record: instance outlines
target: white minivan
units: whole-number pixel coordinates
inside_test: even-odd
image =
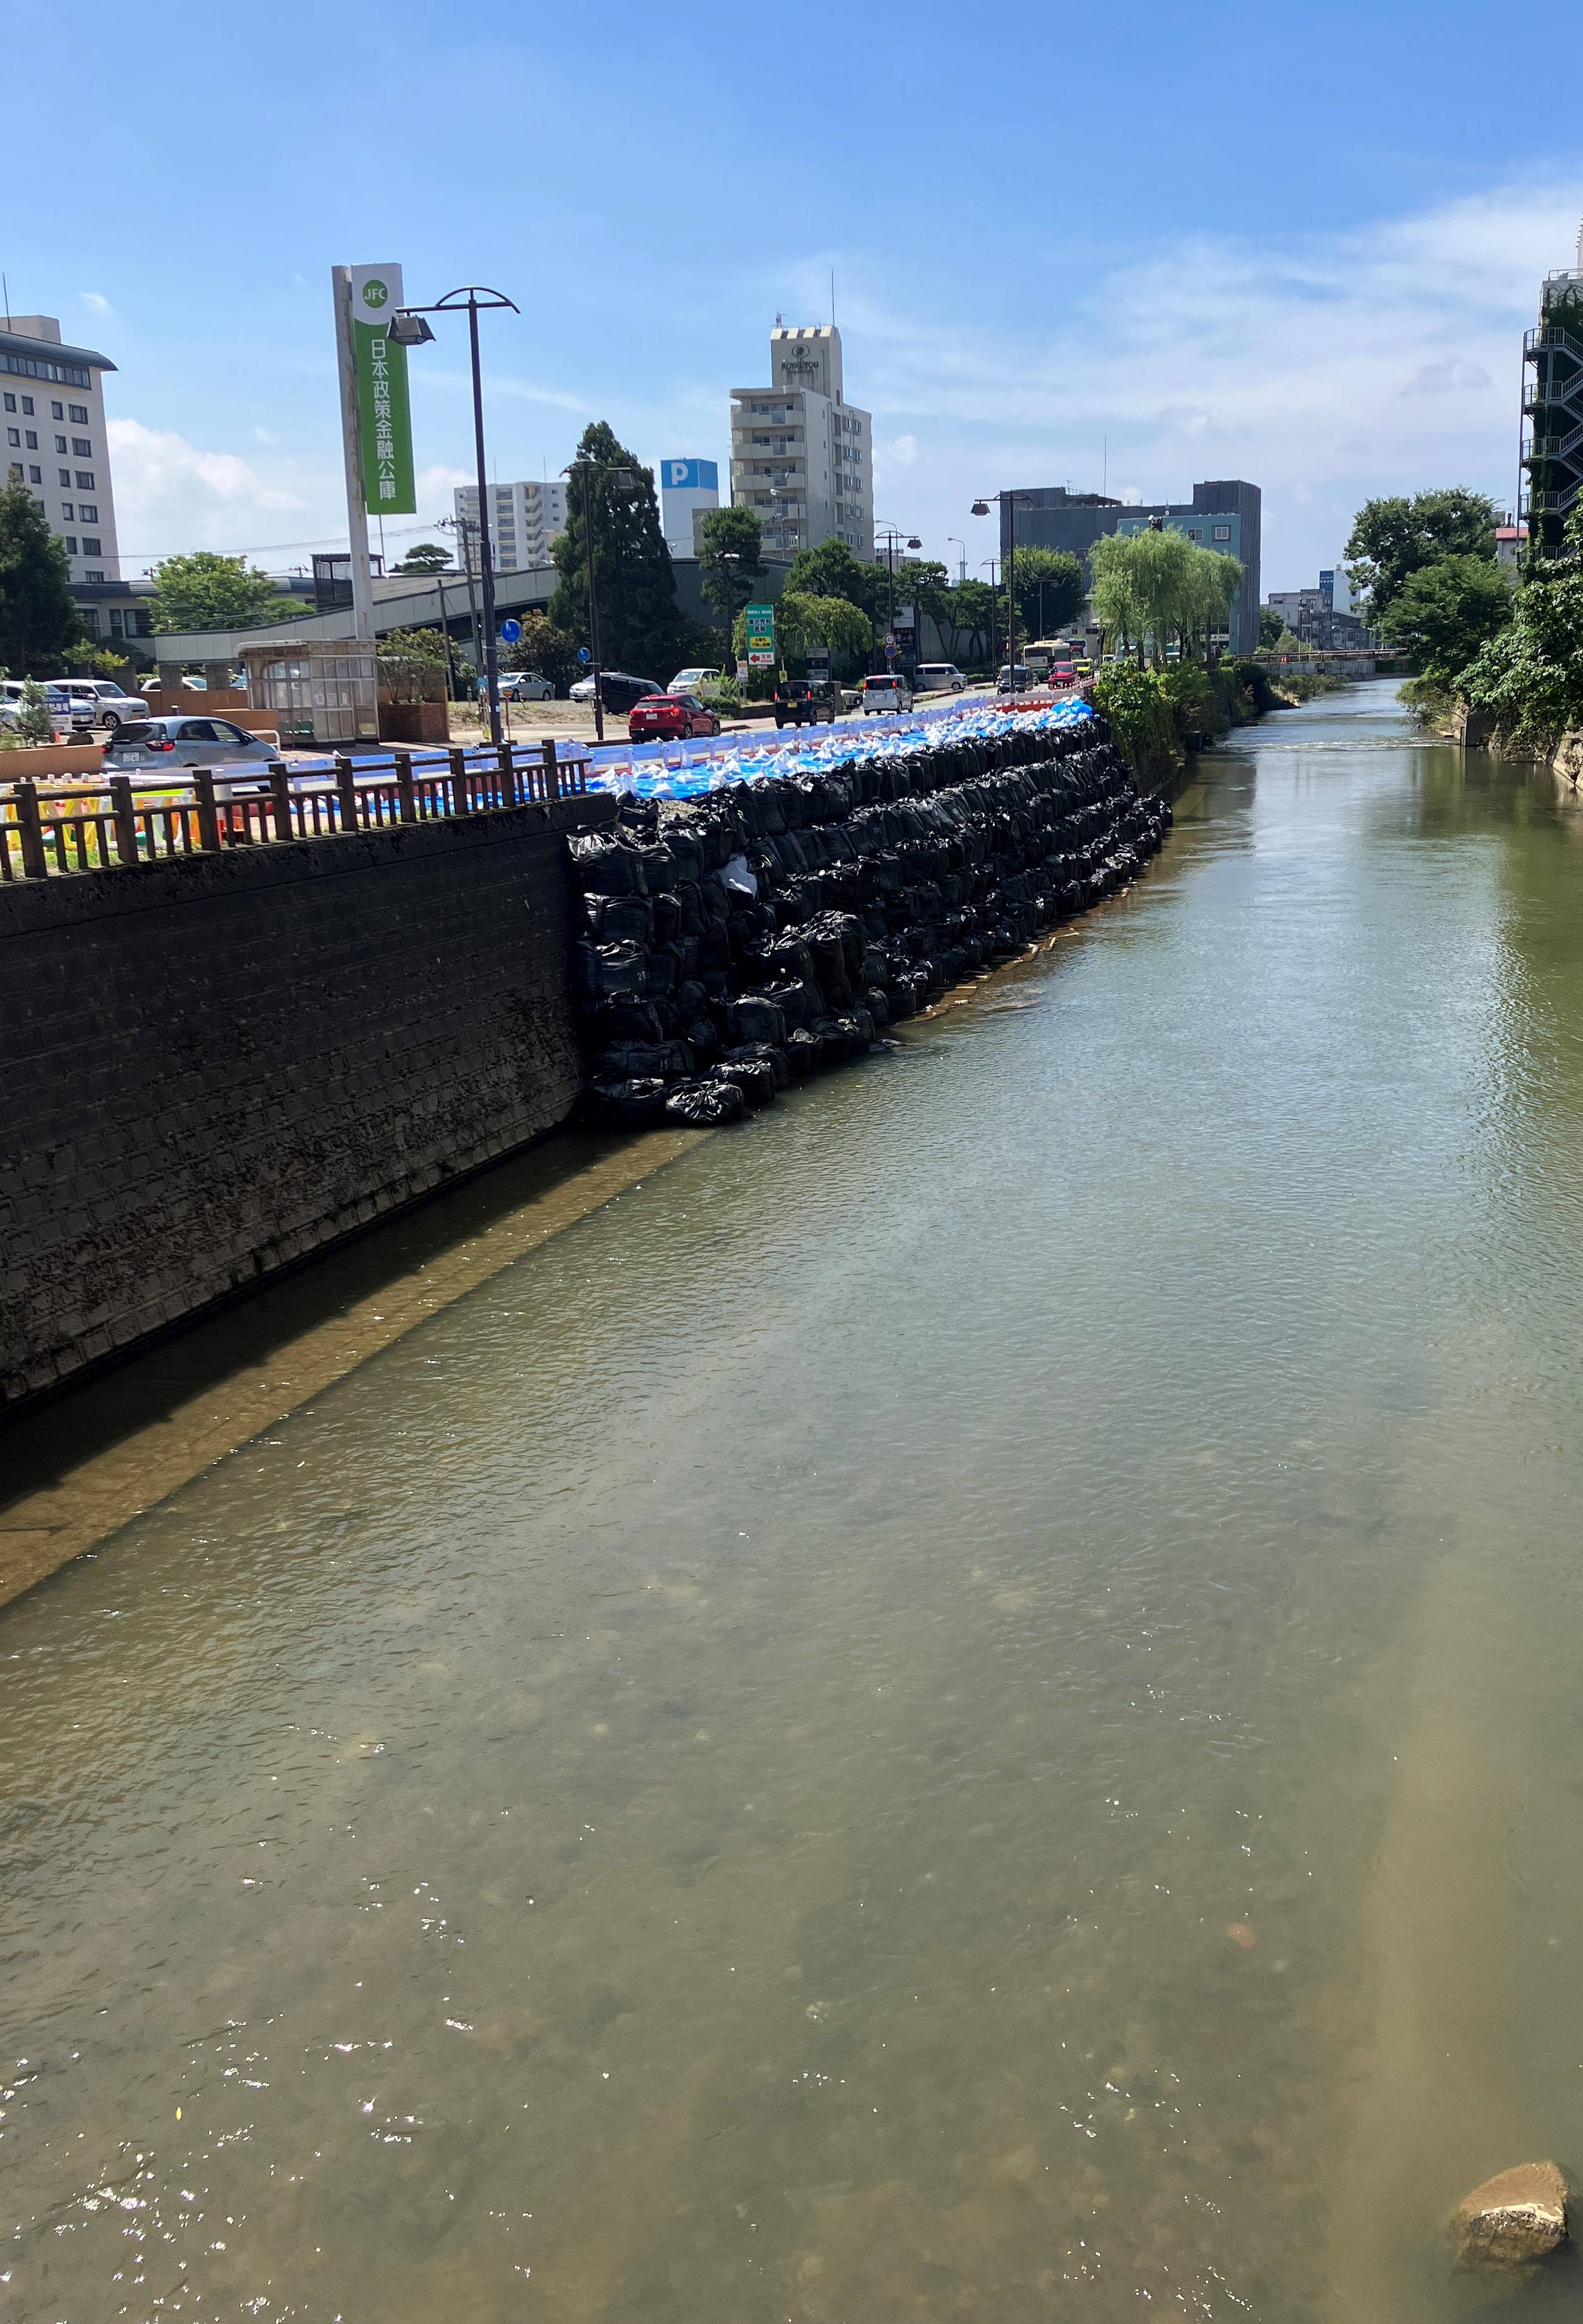
[[[120,685],[111,680],[68,678],[55,682],[72,702],[74,723],[102,725],[113,735],[125,720],[140,721],[147,717],[147,703],[140,697],[129,696]]]
[[[898,673],[869,675],[862,682],[862,710],[864,715],[893,715],[899,712],[910,712],[913,706],[913,694],[907,679]]]
[[[943,692],[962,693],[967,682],[963,675],[953,663],[939,664],[918,664],[916,672],[916,689],[917,693]]]

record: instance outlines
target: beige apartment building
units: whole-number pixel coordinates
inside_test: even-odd
[[[836,327],[778,327],[770,333],[770,384],[731,391],[731,498],[733,504],[751,507],[760,517],[765,551],[789,556],[834,537],[845,542],[866,562],[873,557],[874,523],[871,415],[845,401],[841,337]]]

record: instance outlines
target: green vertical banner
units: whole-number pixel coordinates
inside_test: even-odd
[[[387,335],[389,314],[402,302],[401,271],[398,265],[353,267],[351,271],[354,355],[364,506],[373,515],[416,513],[416,495],[406,349],[391,342]]]

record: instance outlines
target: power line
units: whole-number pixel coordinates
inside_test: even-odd
[[[258,556],[285,552],[296,549],[310,549],[344,542],[346,537],[341,534],[333,534],[287,543],[249,545],[219,553],[230,556]],[[431,531],[440,520],[436,519],[400,528],[390,527],[392,537],[400,538],[409,534]],[[117,554],[124,562],[145,557],[157,559],[170,554],[179,554],[191,552],[152,551],[136,551],[118,548]]]

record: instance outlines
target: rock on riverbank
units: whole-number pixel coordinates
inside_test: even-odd
[[[1450,2230],[1457,2259],[1462,2266],[1520,2266],[1545,2257],[1568,2239],[1567,2184],[1557,2164],[1548,2161],[1514,2167],[1496,2175],[1465,2197],[1451,2217]]]
[[[1017,955],[1040,931],[1083,909],[1132,877],[1162,844],[1171,808],[1137,789],[1099,720],[1063,733],[1016,730],[993,740],[959,740],[916,755],[861,757],[826,773],[739,785],[689,804],[624,803],[618,835],[574,842],[584,927],[576,947],[576,981],[590,1118],[612,1126],[716,1121],[769,1101],[793,1079],[869,1052],[879,1029],[936,1000],[966,973]]]

